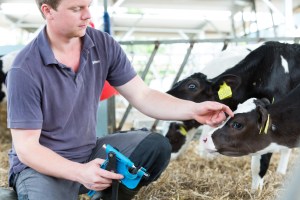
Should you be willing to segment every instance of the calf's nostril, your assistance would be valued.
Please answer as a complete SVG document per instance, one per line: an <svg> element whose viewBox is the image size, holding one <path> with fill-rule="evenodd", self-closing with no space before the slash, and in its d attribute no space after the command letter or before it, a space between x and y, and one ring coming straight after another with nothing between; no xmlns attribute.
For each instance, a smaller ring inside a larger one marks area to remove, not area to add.
<svg viewBox="0 0 300 200"><path fill-rule="evenodd" d="M202 140L204 141L202 142L206 143L207 142L207 138L206 138Z"/></svg>

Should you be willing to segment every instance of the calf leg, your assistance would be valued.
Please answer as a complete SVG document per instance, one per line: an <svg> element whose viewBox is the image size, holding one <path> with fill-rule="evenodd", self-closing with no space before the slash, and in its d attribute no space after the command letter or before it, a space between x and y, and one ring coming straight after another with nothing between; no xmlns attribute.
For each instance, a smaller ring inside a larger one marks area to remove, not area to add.
<svg viewBox="0 0 300 200"><path fill-rule="evenodd" d="M285 174L287 170L288 163L291 152L291 149L283 149L281 150L280 151L280 160L277 168L277 172L283 174Z"/></svg>
<svg viewBox="0 0 300 200"><path fill-rule="evenodd" d="M268 154L258 155L252 156L251 164L252 178L252 183L251 190L254 191L258 190L258 189L262 190L263 184L263 178L266 173L269 166L270 161L272 154L273 153L266 153Z"/></svg>

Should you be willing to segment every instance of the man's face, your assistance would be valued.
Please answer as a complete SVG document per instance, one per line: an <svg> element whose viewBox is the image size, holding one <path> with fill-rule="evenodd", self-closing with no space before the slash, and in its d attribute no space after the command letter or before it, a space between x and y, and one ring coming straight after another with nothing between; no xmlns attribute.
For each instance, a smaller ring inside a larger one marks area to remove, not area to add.
<svg viewBox="0 0 300 200"><path fill-rule="evenodd" d="M61 0L61 1L56 10L52 9L51 10L51 18L52 19L48 20L48 25L52 27L50 28L58 34L69 38L76 37L80 37L84 36L87 27L89 23L89 21L91 17L90 13L89 8L91 4L92 0Z"/></svg>

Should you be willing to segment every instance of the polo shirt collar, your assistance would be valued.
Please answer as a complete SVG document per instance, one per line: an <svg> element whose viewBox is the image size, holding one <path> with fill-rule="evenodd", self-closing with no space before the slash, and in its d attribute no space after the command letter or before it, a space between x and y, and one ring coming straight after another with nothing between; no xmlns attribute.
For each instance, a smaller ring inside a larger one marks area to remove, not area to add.
<svg viewBox="0 0 300 200"><path fill-rule="evenodd" d="M87 27L86 33L83 37L83 45L82 49L84 50L88 50L87 51L91 48L95 46L95 45L89 34L89 33L88 29L92 29L91 27Z"/></svg>
<svg viewBox="0 0 300 200"><path fill-rule="evenodd" d="M56 64L58 64L57 60L56 60L53 52L50 46L46 32L46 26L44 26L44 27L40 33L38 35L37 39L40 53L43 61L45 65ZM88 51L91 48L95 46L94 43L86 31L85 37L84 35L83 38L83 46L82 50L84 51Z"/></svg>
<svg viewBox="0 0 300 200"><path fill-rule="evenodd" d="M44 26L44 27L40 33L38 35L37 39L40 53L43 61L45 65L54 64L58 64L57 60L56 60L53 52L50 46L46 32L46 26Z"/></svg>

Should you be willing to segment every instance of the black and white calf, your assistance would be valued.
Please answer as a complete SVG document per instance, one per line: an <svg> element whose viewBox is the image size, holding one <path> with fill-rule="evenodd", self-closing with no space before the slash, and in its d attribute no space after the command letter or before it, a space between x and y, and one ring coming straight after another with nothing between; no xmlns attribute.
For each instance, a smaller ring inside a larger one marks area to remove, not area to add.
<svg viewBox="0 0 300 200"><path fill-rule="evenodd" d="M300 83L300 53L300 44L289 44L277 42L267 42L250 52L246 57L233 67L228 69L216 77L208 79L207 76L201 73L196 73L187 78L180 81L173 86L173 88L166 92L176 97L197 102L201 102L209 100L218 101L227 105L233 110L237 109L237 105L252 97L259 98L265 97L270 101L274 100L279 100ZM261 156L260 162L268 167L272 153ZM287 158L291 150L281 152L283 157ZM276 170L281 173L285 173L287 167L283 167L281 169ZM260 171L261 178L265 175L266 171ZM278 166L284 165L283 163Z"/></svg>
<svg viewBox="0 0 300 200"><path fill-rule="evenodd" d="M198 130L197 128L201 125L195 121L185 121L183 122L173 122L169 124L169 128L166 135L164 134L170 141L172 148L172 153L171 158L174 159L178 158L180 155L184 153L188 145L198 131L201 132L200 139L207 133L212 128L207 125L203 125ZM235 65L247 56L252 49L257 48L258 44L253 45L241 46L229 46L227 49L216 54L212 60L208 63L206 65L201 71L203 73L209 78L212 78L220 74L229 68ZM196 152L203 158L212 158L213 156L209 154L204 150L203 145L199 145Z"/></svg>
<svg viewBox="0 0 300 200"><path fill-rule="evenodd" d="M239 105L233 118L228 118L226 122L219 127L210 132L204 140L205 148L212 153L217 152L224 155L234 157L248 155L254 155L259 159L261 155L281 151L287 151L291 148L299 147L300 131L300 114L300 84L286 96L282 100L275 101L272 105L268 100L252 98ZM253 174L254 182L252 182L252 189L256 189L257 186L262 187L263 181L263 177ZM253 168L259 171L259 166L257 162L253 162ZM281 169L285 171L287 169Z"/></svg>
<svg viewBox="0 0 300 200"><path fill-rule="evenodd" d="M5 81L6 75L10 68L14 59L18 52L17 50L6 55L1 57L0 60L0 103L6 100L6 92Z"/></svg>
<svg viewBox="0 0 300 200"><path fill-rule="evenodd" d="M186 123L186 124L179 122L171 122L169 125L167 132L164 134L166 138L168 138L172 148L171 158L172 160L176 159L185 152L188 146L188 145L193 138L197 130L198 125L197 124L195 128L192 123Z"/></svg>
<svg viewBox="0 0 300 200"><path fill-rule="evenodd" d="M176 83L167 93L179 98L189 100L196 102L201 102L209 100L218 101L227 105L232 109L236 109L238 104L250 98L255 97L260 98L265 97L270 100L274 99L280 99L288 92L300 83L300 67L298 64L300 61L300 44L290 44L275 42L267 42L249 53L244 59L234 66L228 69L216 77L208 79L206 75L202 73L196 73Z"/></svg>
<svg viewBox="0 0 300 200"><path fill-rule="evenodd" d="M4 90L4 86L3 86L5 82L5 79L6 75L3 71L3 62L0 58L0 101L1 103L6 95L4 91L2 90Z"/></svg>

